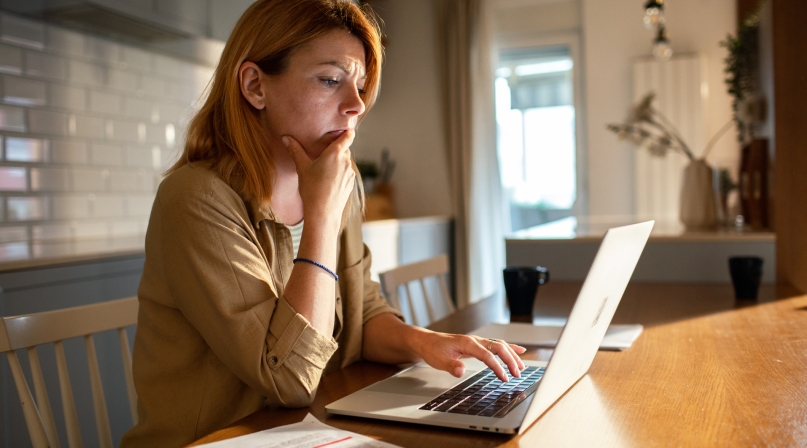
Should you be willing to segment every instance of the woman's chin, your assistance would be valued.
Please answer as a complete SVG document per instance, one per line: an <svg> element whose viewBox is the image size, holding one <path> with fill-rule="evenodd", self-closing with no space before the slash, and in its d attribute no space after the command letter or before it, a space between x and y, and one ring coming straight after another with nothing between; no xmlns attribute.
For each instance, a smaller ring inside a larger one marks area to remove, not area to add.
<svg viewBox="0 0 807 448"><path fill-rule="evenodd" d="M330 143L317 142L305 147L306 152L311 159L317 159L327 148Z"/></svg>

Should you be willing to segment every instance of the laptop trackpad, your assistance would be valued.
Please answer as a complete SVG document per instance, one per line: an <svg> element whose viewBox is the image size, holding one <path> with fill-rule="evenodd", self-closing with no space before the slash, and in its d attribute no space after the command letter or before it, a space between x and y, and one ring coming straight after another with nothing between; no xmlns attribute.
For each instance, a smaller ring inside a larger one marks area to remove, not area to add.
<svg viewBox="0 0 807 448"><path fill-rule="evenodd" d="M430 367L423 367L416 365L398 374L382 381L376 383L364 389L366 391L392 393L430 397L436 397L462 380L455 377L446 372L440 371ZM463 377L468 377L477 372L468 369Z"/></svg>

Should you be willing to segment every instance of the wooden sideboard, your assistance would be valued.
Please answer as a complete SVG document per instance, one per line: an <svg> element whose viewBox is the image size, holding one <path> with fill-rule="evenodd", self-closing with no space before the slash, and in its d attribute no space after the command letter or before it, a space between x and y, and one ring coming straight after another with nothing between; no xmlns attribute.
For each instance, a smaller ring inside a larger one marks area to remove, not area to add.
<svg viewBox="0 0 807 448"><path fill-rule="evenodd" d="M730 283L728 257L737 255L761 257L764 261L763 272L763 283L774 283L777 269L776 236L773 232L743 232L730 229L698 232L686 232L679 223L657 221L632 278L633 281L648 282L717 283ZM603 220L580 219L571 217L516 232L506 237L506 264L511 265L538 265L548 267L554 280L580 281L584 279L593 260L603 236L608 228L640 221L639 219Z"/></svg>

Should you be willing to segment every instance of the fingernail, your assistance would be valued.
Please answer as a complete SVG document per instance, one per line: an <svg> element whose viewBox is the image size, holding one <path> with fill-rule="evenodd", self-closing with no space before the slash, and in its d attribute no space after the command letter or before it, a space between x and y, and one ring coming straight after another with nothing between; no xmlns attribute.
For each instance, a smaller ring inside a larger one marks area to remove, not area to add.
<svg viewBox="0 0 807 448"><path fill-rule="evenodd" d="M456 367L454 371L454 376L459 377L461 377L463 373L463 372L461 367Z"/></svg>
<svg viewBox="0 0 807 448"><path fill-rule="evenodd" d="M287 147L289 146L290 142L289 138L286 136L282 136L281 140L283 144Z"/></svg>

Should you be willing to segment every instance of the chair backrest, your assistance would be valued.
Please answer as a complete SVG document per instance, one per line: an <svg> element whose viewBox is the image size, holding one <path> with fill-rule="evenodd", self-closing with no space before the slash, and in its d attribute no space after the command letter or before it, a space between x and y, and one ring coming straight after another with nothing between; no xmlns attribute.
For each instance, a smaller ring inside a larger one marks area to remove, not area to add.
<svg viewBox="0 0 807 448"><path fill-rule="evenodd" d="M24 416L32 444L35 448L44 447L58 447L60 444L37 353L36 346L49 343L54 345L68 443L71 448L82 447L78 420L62 340L83 336L85 341L96 424L100 447L112 447L112 439L94 343L93 334L117 329L122 355L132 421L137 422L136 399L131 366L131 355L125 328L137 323L138 303L136 296L102 303L19 316L3 317L0 321L0 351L6 354L20 399ZM31 371L36 399L34 400L15 350L26 349Z"/></svg>
<svg viewBox="0 0 807 448"><path fill-rule="evenodd" d="M452 301L444 278L449 272L449 264L447 255L443 254L432 258L398 267L379 274L383 291L390 305L394 307L403 313L408 323L421 326L425 326L445 316L436 314L435 307L438 302L434 294L430 294L424 279L431 277L436 277L444 307L449 315L457 310ZM409 284L414 282L418 282L424 306L418 307L415 302L419 298L413 294ZM428 323L417 316L416 308L425 308L428 316ZM404 289L406 293L406 301L408 305L408 314L401 303L400 289Z"/></svg>

